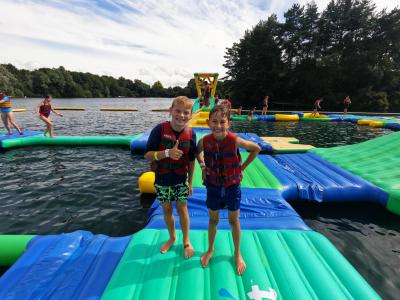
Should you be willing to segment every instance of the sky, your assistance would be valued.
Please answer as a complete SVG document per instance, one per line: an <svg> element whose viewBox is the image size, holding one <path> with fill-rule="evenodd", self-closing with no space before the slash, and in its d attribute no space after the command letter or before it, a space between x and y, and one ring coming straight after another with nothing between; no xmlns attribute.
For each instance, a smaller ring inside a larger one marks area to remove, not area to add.
<svg viewBox="0 0 400 300"><path fill-rule="evenodd" d="M243 37L245 30L250 29L262 19L266 19L272 14L276 14L283 21L283 14L296 2L304 6L309 0L151 0L0 0L0 38L2 42L0 49L0 63L11 63L17 67L32 70L42 67L55 68L63 66L68 70L113 76L117 78L121 76L132 80L137 79L151 85L159 79L164 87L175 86L185 86L195 72L218 72L222 78L226 71L223 65L225 61L224 56L227 47L231 47ZM397 4L398 0L375 0L378 9L393 9ZM315 0L321 12L330 0Z"/></svg>

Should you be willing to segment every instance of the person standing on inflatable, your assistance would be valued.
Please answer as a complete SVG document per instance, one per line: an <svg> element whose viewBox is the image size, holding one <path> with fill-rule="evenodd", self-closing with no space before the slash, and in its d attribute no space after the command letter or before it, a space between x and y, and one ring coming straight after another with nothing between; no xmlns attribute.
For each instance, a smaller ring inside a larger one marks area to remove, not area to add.
<svg viewBox="0 0 400 300"><path fill-rule="evenodd" d="M11 102L10 98L5 95L5 93L0 93L0 108L1 118L3 123L5 127L8 132L7 135L12 135L11 125L10 127L9 123L11 123L13 127L17 130L20 135L23 135L23 133L19 127L16 123L13 116Z"/></svg>
<svg viewBox="0 0 400 300"><path fill-rule="evenodd" d="M347 114L349 106L350 106L351 102L351 100L349 96L346 96L344 100L343 99L344 109L344 114Z"/></svg>
<svg viewBox="0 0 400 300"><path fill-rule="evenodd" d="M245 140L228 130L230 126L230 122L229 109L225 106L220 105L215 107L210 111L208 123L212 133L202 138L198 144L198 158L204 180L207 190L207 196L206 203L209 214L208 239L209 243L207 252L200 259L203 269L207 266L214 253L214 242L219 221L219 210L228 207L229 222L231 226L234 245L234 257L236 264L236 270L239 275L243 274L246 268L246 264L241 255L240 248L241 230L239 217L240 213L241 191L240 183L242 179L244 170L255 158L261 150L257 144ZM242 165L239 148L243 148L251 152ZM201 153L204 152L204 162Z"/></svg>
<svg viewBox="0 0 400 300"><path fill-rule="evenodd" d="M265 98L263 100L263 104L262 111L261 115L267 115L268 110L269 96L265 96Z"/></svg>
<svg viewBox="0 0 400 300"><path fill-rule="evenodd" d="M169 239L161 245L160 252L165 253L170 249L176 240L175 223L172 201L176 201L176 205L183 236L184 257L188 258L192 257L194 253L194 249L191 244L189 234L190 222L187 207L187 197L193 193L192 183L195 163L196 151L196 136L192 128L187 126L192 116L192 110L193 104L191 100L184 96L179 96L173 100L172 104L169 110L171 120L162 123L158 125L151 131L146 148L145 159L151 161L152 169L155 173L155 186L157 193L157 197L163 209L164 219L169 235Z"/></svg>
<svg viewBox="0 0 400 300"><path fill-rule="evenodd" d="M323 98L319 98L314 101L314 109L311 115L309 116L314 117L315 117L315 116L320 113L318 112L321 108L320 104L323 100Z"/></svg>
<svg viewBox="0 0 400 300"><path fill-rule="evenodd" d="M52 121L50 117L50 112L52 112L59 116L63 117L64 116L60 113L56 112L52 107L51 103L52 97L48 94L37 106L35 111L39 114L39 118L47 125L46 129L44 133L45 137L48 133L51 138L55 137L54 136L53 131L53 125Z"/></svg>
<svg viewBox="0 0 400 300"><path fill-rule="evenodd" d="M209 81L205 81L204 92L203 90L204 102L204 106L208 108L210 105L211 89L211 87L209 83L207 82Z"/></svg>

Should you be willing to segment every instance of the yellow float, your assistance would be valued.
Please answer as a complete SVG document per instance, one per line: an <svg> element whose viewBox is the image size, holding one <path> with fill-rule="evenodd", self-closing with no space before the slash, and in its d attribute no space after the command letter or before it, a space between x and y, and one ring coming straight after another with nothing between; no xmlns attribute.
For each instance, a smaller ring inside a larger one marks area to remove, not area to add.
<svg viewBox="0 0 400 300"><path fill-rule="evenodd" d="M134 108L100 108L100 111L138 111L138 109Z"/></svg>
<svg viewBox="0 0 400 300"><path fill-rule="evenodd" d="M299 121L299 116L296 114L275 114L275 117L276 121Z"/></svg>
<svg viewBox="0 0 400 300"><path fill-rule="evenodd" d="M53 109L58 110L66 110L81 111L85 111L86 109L87 108L79 107L56 107Z"/></svg>
<svg viewBox="0 0 400 300"><path fill-rule="evenodd" d="M156 190L154 186L155 178L155 173L151 171L150 171L142 174L138 179L139 190L141 194L142 193L155 194L156 192Z"/></svg>

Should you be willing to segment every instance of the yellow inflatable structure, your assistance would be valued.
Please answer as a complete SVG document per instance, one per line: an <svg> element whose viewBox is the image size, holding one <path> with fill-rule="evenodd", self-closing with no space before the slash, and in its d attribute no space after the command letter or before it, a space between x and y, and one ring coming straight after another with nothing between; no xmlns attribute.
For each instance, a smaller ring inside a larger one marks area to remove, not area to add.
<svg viewBox="0 0 400 300"><path fill-rule="evenodd" d="M296 114L275 114L275 117L276 121L299 121L299 116Z"/></svg>
<svg viewBox="0 0 400 300"><path fill-rule="evenodd" d="M138 111L138 109L134 108L108 108L102 107L104 108L100 108L100 111Z"/></svg>
<svg viewBox="0 0 400 300"><path fill-rule="evenodd" d="M192 118L188 125L191 127L195 127L208 128L207 121L209 117L209 112L204 112L200 111L192 115Z"/></svg>
<svg viewBox="0 0 400 300"><path fill-rule="evenodd" d="M140 193L144 193L155 194L156 192L156 190L154 186L155 178L155 173L151 171L147 172L146 172L141 175L138 180L139 189Z"/></svg>
<svg viewBox="0 0 400 300"><path fill-rule="evenodd" d="M79 107L56 107L53 109L58 110L66 110L81 111L85 111L86 109L87 108Z"/></svg>

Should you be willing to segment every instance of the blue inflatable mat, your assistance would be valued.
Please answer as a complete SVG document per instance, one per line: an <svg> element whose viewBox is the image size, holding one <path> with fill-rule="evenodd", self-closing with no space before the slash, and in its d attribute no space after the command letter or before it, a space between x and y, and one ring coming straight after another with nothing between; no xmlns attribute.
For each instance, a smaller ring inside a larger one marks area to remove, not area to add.
<svg viewBox="0 0 400 300"><path fill-rule="evenodd" d="M261 152L265 153L266 152L271 153L273 150L272 146L268 143L266 142L262 139L256 134L252 133L237 133L237 135L243 139L253 142L260 146L261 150Z"/></svg>
<svg viewBox="0 0 400 300"><path fill-rule="evenodd" d="M13 130L12 135L8 135L7 132L2 131L1 133L0 131L0 149L1 147L1 141L9 139L21 138L31 136L43 134L43 132L37 131L24 130L22 135L20 135L17 131Z"/></svg>
<svg viewBox="0 0 400 300"><path fill-rule="evenodd" d="M111 238L104 235L95 235L85 231L77 231L72 233L66 234L43 236L38 236L32 239L23 255L0 279L0 299L99 299L103 292L132 236L120 238Z"/></svg>
<svg viewBox="0 0 400 300"><path fill-rule="evenodd" d="M264 155L259 158L287 189L288 200L296 200L295 195L297 190L297 200L308 200L320 202L352 202L356 201L365 202L374 202L385 206L388 199L388 194L380 188L359 177L354 175L343 169L333 164L313 153L307 153L303 154L285 154L272 156L268 158Z"/></svg>
<svg viewBox="0 0 400 300"><path fill-rule="evenodd" d="M135 153L140 152L138 153L142 153L145 151L147 144L148 139L151 132L151 130L147 130L147 131L137 138L133 140L132 141L130 146L131 152Z"/></svg>
<svg viewBox="0 0 400 300"><path fill-rule="evenodd" d="M193 129L196 133L197 134L207 134L211 133L211 130L209 128L195 127Z"/></svg>
<svg viewBox="0 0 400 300"><path fill-rule="evenodd" d="M309 230L309 228L290 205L285 201L278 190L266 189L242 188L242 194L240 212L240 220L242 229L290 229ZM194 194L188 198L188 208L190 219L190 229L207 229L209 219L206 204L206 188L194 188ZM149 211L148 222L146 228L155 229L166 228L163 217L162 208L157 199L153 204ZM220 220L218 228L223 229L229 229L228 212L227 208L220 211ZM178 219L176 219L176 226L179 227ZM173 215L177 216L176 208Z"/></svg>
<svg viewBox="0 0 400 300"><path fill-rule="evenodd" d="M390 129L394 131L399 131L400 129L400 123L396 123L392 122L394 123L388 123L384 124L384 128L386 128Z"/></svg>
<svg viewBox="0 0 400 300"><path fill-rule="evenodd" d="M256 120L265 121L276 121L275 115L257 115L255 116Z"/></svg>

